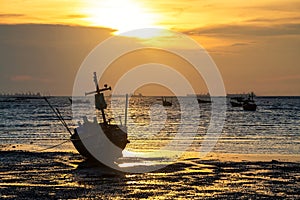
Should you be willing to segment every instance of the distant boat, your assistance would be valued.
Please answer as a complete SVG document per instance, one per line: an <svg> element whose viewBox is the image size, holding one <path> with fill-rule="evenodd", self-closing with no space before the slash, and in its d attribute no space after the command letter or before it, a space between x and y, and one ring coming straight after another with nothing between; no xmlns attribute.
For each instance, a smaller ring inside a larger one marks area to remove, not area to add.
<svg viewBox="0 0 300 200"><path fill-rule="evenodd" d="M233 107L242 107L243 105L244 104L240 102L230 101L230 103L232 106Z"/></svg>
<svg viewBox="0 0 300 200"><path fill-rule="evenodd" d="M254 103L256 102L248 102L243 104L243 109L246 111L256 111L257 107L258 106Z"/></svg>
<svg viewBox="0 0 300 200"><path fill-rule="evenodd" d="M245 98L241 96L242 97L232 97L230 101L230 103L232 106L233 107L242 107L244 103L245 99Z"/></svg>
<svg viewBox="0 0 300 200"><path fill-rule="evenodd" d="M256 111L257 106L254 100L254 96L255 96L253 92L252 91L249 95L248 93L248 97L244 94L245 95L235 96L232 95L231 99L230 97L230 103L232 107L243 107L243 110L248 111Z"/></svg>
<svg viewBox="0 0 300 200"><path fill-rule="evenodd" d="M208 103L212 103L212 101L210 100L197 99L197 100L199 104Z"/></svg>
<svg viewBox="0 0 300 200"><path fill-rule="evenodd" d="M162 97L162 102L163 106L172 106L172 102L171 101L167 101L166 97Z"/></svg>
<svg viewBox="0 0 300 200"><path fill-rule="evenodd" d="M254 94L255 93L251 92L248 97L248 99L243 102L243 110L248 111L256 111L257 107L257 106L254 100Z"/></svg>

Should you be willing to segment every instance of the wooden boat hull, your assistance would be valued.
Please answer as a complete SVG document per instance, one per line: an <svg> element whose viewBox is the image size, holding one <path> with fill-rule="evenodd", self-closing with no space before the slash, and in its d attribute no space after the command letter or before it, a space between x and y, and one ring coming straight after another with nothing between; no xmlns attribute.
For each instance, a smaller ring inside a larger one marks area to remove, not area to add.
<svg viewBox="0 0 300 200"><path fill-rule="evenodd" d="M104 144L100 143L98 147L101 153L105 154L109 156L108 159L113 162L114 161L119 158L122 157L122 152L125 148L127 144L129 142L127 138L127 133L120 129L118 125L110 125L100 124L102 130L111 143L109 144ZM78 132L78 128L76 128L73 135L71 136L71 140L73 144L76 149L81 155L87 159L95 161L97 161L97 160L89 151L85 146L79 136ZM106 148L110 146L106 146L109 145L114 145L118 147L119 148ZM95 134L101 134L101 132L97 133Z"/></svg>

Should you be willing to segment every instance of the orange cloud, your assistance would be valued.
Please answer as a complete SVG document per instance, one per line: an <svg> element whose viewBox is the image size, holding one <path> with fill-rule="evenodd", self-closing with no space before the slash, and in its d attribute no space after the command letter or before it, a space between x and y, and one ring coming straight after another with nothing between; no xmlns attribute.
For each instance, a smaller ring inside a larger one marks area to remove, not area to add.
<svg viewBox="0 0 300 200"><path fill-rule="evenodd" d="M27 75L14 75L16 76L12 76L10 79L13 81L20 81L18 82L23 81L32 81L33 79L31 76Z"/></svg>

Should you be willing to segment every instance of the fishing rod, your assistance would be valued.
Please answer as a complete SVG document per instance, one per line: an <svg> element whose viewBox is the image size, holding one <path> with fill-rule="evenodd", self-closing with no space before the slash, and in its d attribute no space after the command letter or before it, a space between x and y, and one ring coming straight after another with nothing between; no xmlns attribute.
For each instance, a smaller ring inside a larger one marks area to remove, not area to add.
<svg viewBox="0 0 300 200"><path fill-rule="evenodd" d="M60 121L70 134L71 136L72 134L72 133L68 127L65 121L60 113L58 109L57 108L57 112L52 105L50 103L46 97L44 97L45 100L48 104L57 117Z"/></svg>

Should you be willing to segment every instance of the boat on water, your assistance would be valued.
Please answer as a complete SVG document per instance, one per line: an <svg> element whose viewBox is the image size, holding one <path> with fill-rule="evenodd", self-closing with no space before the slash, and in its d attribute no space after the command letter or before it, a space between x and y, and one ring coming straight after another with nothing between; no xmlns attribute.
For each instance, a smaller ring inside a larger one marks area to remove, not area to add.
<svg viewBox="0 0 300 200"><path fill-rule="evenodd" d="M241 102L230 101L231 106L234 107L242 107L243 105L243 103Z"/></svg>
<svg viewBox="0 0 300 200"><path fill-rule="evenodd" d="M208 103L212 103L212 101L211 100L197 99L197 100L199 104Z"/></svg>
<svg viewBox="0 0 300 200"><path fill-rule="evenodd" d="M232 97L230 101L230 103L232 106L233 107L242 107L246 99L244 97L240 96L238 97Z"/></svg>
<svg viewBox="0 0 300 200"><path fill-rule="evenodd" d="M254 103L256 102L246 102L248 103L244 103L243 108L243 110L248 111L256 111L257 107L258 106Z"/></svg>
<svg viewBox="0 0 300 200"><path fill-rule="evenodd" d="M122 152L126 146L129 142L128 140L126 122L127 124L127 111L128 97L126 94L125 120L124 125L120 124L121 125L113 124L111 123L111 119L107 120L105 114L105 110L107 107L103 93L104 91L111 90L111 87L107 87L107 85L104 85L104 88L100 89L98 85L98 81L97 76L95 71L94 74L94 82L96 87L96 91L85 93L85 95L95 94L95 108L101 111L102 117L102 121L100 124L95 117L93 122L88 121L87 117L83 117L83 124L79 124L79 126L73 130L75 131L71 136L71 140L74 146L81 155L90 160L101 162L97 159L97 155L92 154L85 145L82 139L86 138L92 141L97 138L102 138L97 145L97 152L102 155L108 161L113 162L118 158L122 157Z"/></svg>
<svg viewBox="0 0 300 200"><path fill-rule="evenodd" d="M257 107L257 106L254 100L254 96L255 96L253 92L252 91L249 95L248 93L248 97L244 96L239 96L231 97L230 99L230 103L232 107L241 107L246 111L256 111Z"/></svg>
<svg viewBox="0 0 300 200"><path fill-rule="evenodd" d="M244 101L242 106L244 111L256 111L257 107L257 106L254 100L254 94L255 93L251 92L248 97L248 99Z"/></svg>
<svg viewBox="0 0 300 200"><path fill-rule="evenodd" d="M44 98L58 118L70 134L71 141L78 152L89 161L97 162L98 164L107 166L114 163L118 158L122 157L122 152L125 148L128 143L129 143L127 133L127 115L128 95L126 95L125 120L124 124L113 124L111 119L106 120L105 111L107 105L104 98L103 92L111 89L111 87L107 87L107 85L104 85L104 88L100 89L98 85L97 76L95 71L94 74L94 80L96 87L95 91L86 93L85 95L94 94L95 96L95 108L101 111L102 117L102 121L100 124L95 116L92 122L88 120L86 116L83 116L83 124L80 122L78 122L78 126L72 131L67 125L59 110L54 108L47 99L45 96Z"/></svg>
<svg viewBox="0 0 300 200"><path fill-rule="evenodd" d="M112 163L122 156L122 152L126 146L129 142L127 138L127 132L126 134L127 129L124 130L125 126L120 128L120 125L112 124L98 123L97 121L91 122L85 119L83 124L74 129L74 133L70 137L73 144L76 149L82 156L91 161L96 161L102 164L106 163L101 163L95 154L91 153L87 148L82 140L85 136L90 137L95 137L95 134L102 134L102 137L107 137L110 142L107 142L107 140L103 140L98 143L98 151L107 162ZM95 126L100 126L101 130L97 127ZM113 146L117 147L119 148L114 148ZM93 140L93 138L90 139Z"/></svg>
<svg viewBox="0 0 300 200"><path fill-rule="evenodd" d="M162 97L162 102L163 106L169 107L172 106L172 102L167 100L167 98L166 97Z"/></svg>

